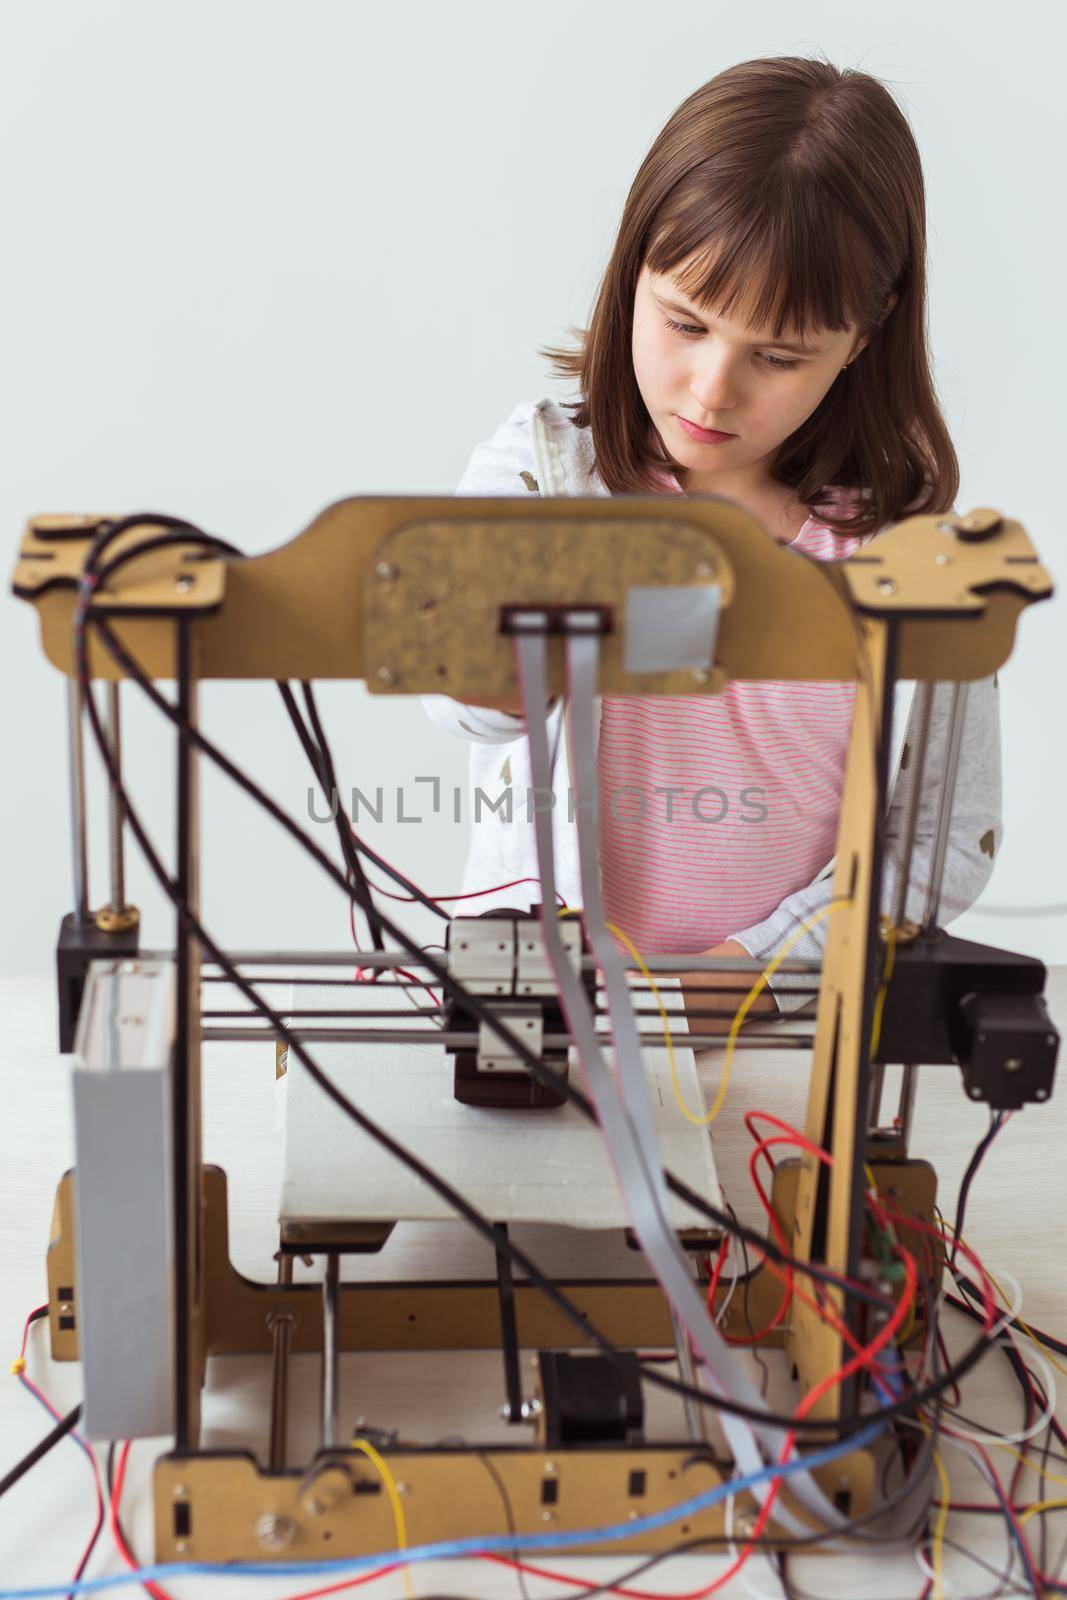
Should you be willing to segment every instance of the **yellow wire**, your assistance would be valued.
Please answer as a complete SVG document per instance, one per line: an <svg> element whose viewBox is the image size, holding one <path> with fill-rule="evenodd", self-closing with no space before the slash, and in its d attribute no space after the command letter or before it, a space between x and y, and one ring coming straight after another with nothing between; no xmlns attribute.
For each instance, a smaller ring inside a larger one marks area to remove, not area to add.
<svg viewBox="0 0 1067 1600"><path fill-rule="evenodd" d="M366 1440L357 1438L351 1441L351 1448L365 1454L378 1472L387 1493L394 1518L397 1549L402 1552L407 1546L406 1524L401 1498L393 1475L387 1463L377 1450ZM403 1577L406 1594L414 1600L414 1592L408 1566L403 1566Z"/></svg>
<svg viewBox="0 0 1067 1600"><path fill-rule="evenodd" d="M761 973L736 1012L727 1037L725 1058L715 1099L710 1109L701 1115L692 1112L682 1096L667 1014L654 978L632 941L611 922L605 926L625 944L648 981L660 1012L670 1066L673 1094L683 1115L694 1126L707 1127L721 1111L729 1085L735 1041L746 1014L768 981L801 936L839 907L852 903L848 899L827 904L801 923L787 938ZM893 962L894 932L887 919L882 918L883 926L886 930L888 948L881 989L876 1003L871 1055L876 1049L884 1000ZM560 918L580 914L581 908L570 908L559 913ZM691 1048L693 1039L702 1036L689 1034L687 1038Z"/></svg>
<svg viewBox="0 0 1067 1600"><path fill-rule="evenodd" d="M802 921L799 927L790 935L760 974L736 1013L728 1033L726 1051L719 1083L713 1104L703 1118L696 1119L706 1126L712 1122L722 1108L729 1085L735 1040L747 1012L780 964L787 956L801 935L827 916L840 905L851 903L846 900L823 906L809 918Z"/></svg>
<svg viewBox="0 0 1067 1600"><path fill-rule="evenodd" d="M1033 1504L1018 1514L1018 1520L1021 1526L1034 1516L1047 1511L1067 1508L1067 1499L1050 1499Z"/></svg>
<svg viewBox="0 0 1067 1600"><path fill-rule="evenodd" d="M934 1600L943 1600L944 1593L943 1582L943 1564L944 1540L950 1508L951 1494L951 1485L941 1456L935 1446L933 1453L933 1459L939 1482L940 1492L940 1504L932 1541L932 1565L934 1576ZM924 1422L925 1431L929 1434L929 1429Z"/></svg>
<svg viewBox="0 0 1067 1600"><path fill-rule="evenodd" d="M882 981L876 1001L873 1016L870 1058L872 1062L879 1042L882 1016L889 981L893 968L895 956L895 929L888 917L884 916L880 919L881 928L886 933L887 947L886 960L883 969Z"/></svg>

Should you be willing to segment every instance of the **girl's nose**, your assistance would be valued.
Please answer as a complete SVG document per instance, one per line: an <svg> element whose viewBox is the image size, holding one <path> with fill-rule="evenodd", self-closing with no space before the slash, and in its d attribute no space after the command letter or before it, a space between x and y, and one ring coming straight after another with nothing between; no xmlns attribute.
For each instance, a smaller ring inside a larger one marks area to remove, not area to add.
<svg viewBox="0 0 1067 1600"><path fill-rule="evenodd" d="M705 414L719 417L733 408L736 400L736 384L731 361L726 352L705 359L694 373L690 386L690 392Z"/></svg>

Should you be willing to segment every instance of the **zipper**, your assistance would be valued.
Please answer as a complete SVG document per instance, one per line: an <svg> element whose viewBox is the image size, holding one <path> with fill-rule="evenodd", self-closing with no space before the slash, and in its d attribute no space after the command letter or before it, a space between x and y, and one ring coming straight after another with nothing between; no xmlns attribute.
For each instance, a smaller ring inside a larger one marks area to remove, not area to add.
<svg viewBox="0 0 1067 1600"><path fill-rule="evenodd" d="M544 414L546 402L542 400L536 404L531 415L530 427L536 478L541 495L563 496L567 491L559 447L549 436ZM558 755L562 741L567 698L564 692L561 703L553 711L560 710L555 739L549 752L554 780ZM598 744L599 734L600 696L594 696L594 739Z"/></svg>
<svg viewBox="0 0 1067 1600"><path fill-rule="evenodd" d="M542 495L562 495L566 493L566 488L558 444L550 438L543 411L546 402L542 401L535 405L531 418L531 435L537 480Z"/></svg>

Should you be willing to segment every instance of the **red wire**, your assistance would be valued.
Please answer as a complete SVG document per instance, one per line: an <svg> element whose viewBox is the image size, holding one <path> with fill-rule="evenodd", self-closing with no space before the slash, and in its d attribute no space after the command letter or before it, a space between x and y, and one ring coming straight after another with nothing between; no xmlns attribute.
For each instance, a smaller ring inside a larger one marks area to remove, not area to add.
<svg viewBox="0 0 1067 1600"><path fill-rule="evenodd" d="M71 1437L82 1444L93 1474L96 1503L96 1519L91 1535L84 1548L75 1569L75 1575L80 1573L98 1536L104 1520L104 1503L98 1466L90 1445L77 1430L71 1430ZM57 1422L62 1420L60 1412L34 1382L27 1377L24 1370L18 1370L19 1382L32 1393L39 1402ZM18 1361L24 1365L30 1325L40 1314L48 1309L46 1304L32 1310L25 1319Z"/></svg>
<svg viewBox="0 0 1067 1600"><path fill-rule="evenodd" d="M714 1320L715 1310L714 1300L730 1245L730 1235L724 1232L713 1270L710 1276L707 1294L707 1307L709 1314Z"/></svg>
<svg viewBox="0 0 1067 1600"><path fill-rule="evenodd" d="M138 1570L137 1559L124 1540L118 1519L118 1509L124 1484L127 1461L130 1449L130 1441L124 1441L117 1462L111 1502L111 1530L117 1547L131 1572ZM288 1600L314 1600L374 1581L398 1569L404 1563L394 1562L372 1572L363 1574L293 1596ZM145 1579L142 1586L156 1600L175 1600L171 1594L154 1581ZM269 1567L264 1567L264 1575L269 1577Z"/></svg>
<svg viewBox="0 0 1067 1600"><path fill-rule="evenodd" d="M869 1365L896 1333L914 1300L918 1279L914 1258L902 1251L907 1281L906 1289L879 1334L838 1370L824 1379L805 1396L796 1410L796 1418L801 1418L834 1386L844 1381L863 1365ZM775 1478L747 1542L729 1567L708 1586L682 1594L667 1594L613 1586L610 1591L631 1600L702 1600L719 1589L735 1575L752 1553L768 1520L782 1479ZM520 1570L527 1574L586 1589L602 1588L600 1582L552 1572L500 1556L486 1554L486 1558ZM791 1431L786 1437L778 1463L783 1466L792 1452L796 1436Z"/></svg>
<svg viewBox="0 0 1067 1600"><path fill-rule="evenodd" d="M795 1415L801 1418L835 1383L843 1381L864 1362L869 1363L895 1332L914 1295L916 1276L913 1259L906 1257L905 1265L909 1275L909 1292L904 1294L879 1335L839 1370L825 1379L804 1398ZM710 1585L683 1595L671 1596L613 1586L610 1591L631 1600L703 1600L727 1582L749 1558L768 1519L781 1479L775 1479L749 1540L731 1565ZM118 1457L110 1508L110 1527L116 1546L131 1571L137 1571L138 1563L123 1536L118 1516L131 1442L125 1440ZM547 1571L499 1554L485 1552L481 1557L513 1569L584 1589L602 1587L597 1581ZM403 1563L393 1562L383 1568L294 1596L289 1600L314 1600L371 1582L396 1570ZM174 1600L168 1591L152 1580L145 1579L143 1586L154 1600ZM779 1460L784 1466L795 1444L795 1433L788 1433ZM27 1318L23 1336L23 1352L31 1318Z"/></svg>

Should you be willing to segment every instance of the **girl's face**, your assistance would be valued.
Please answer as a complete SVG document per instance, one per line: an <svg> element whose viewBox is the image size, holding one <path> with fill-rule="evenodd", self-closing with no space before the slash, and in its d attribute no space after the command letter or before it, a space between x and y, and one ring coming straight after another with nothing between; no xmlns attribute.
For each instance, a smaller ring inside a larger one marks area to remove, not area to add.
<svg viewBox="0 0 1067 1600"><path fill-rule="evenodd" d="M721 494L743 501L773 490L770 469L778 448L816 408L850 357L865 347L867 336L857 339L854 327L839 333L808 334L805 345L787 328L785 345L757 336L740 322L714 318L696 309L670 276L651 273L646 263L642 268L636 290L632 330L632 351L636 380L650 418L686 492ZM733 435L719 442L705 442L687 432L680 420Z"/></svg>

